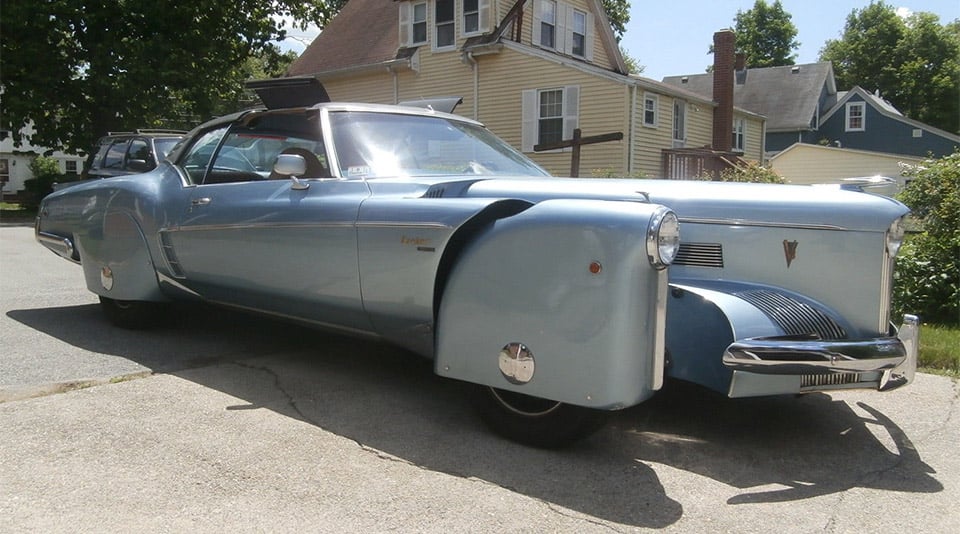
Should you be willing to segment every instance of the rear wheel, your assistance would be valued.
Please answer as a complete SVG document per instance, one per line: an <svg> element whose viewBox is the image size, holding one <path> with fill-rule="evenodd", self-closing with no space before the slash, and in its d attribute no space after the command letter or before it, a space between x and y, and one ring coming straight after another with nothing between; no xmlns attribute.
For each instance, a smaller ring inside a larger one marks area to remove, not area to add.
<svg viewBox="0 0 960 534"><path fill-rule="evenodd" d="M569 445L594 433L606 423L607 412L572 405L490 387L481 387L477 395L481 417L492 430L505 437L523 444L541 448L557 448Z"/></svg>
<svg viewBox="0 0 960 534"><path fill-rule="evenodd" d="M102 308L109 321L116 326L127 329L145 329L155 326L158 321L160 304L154 302L117 300L101 296L99 300Z"/></svg>

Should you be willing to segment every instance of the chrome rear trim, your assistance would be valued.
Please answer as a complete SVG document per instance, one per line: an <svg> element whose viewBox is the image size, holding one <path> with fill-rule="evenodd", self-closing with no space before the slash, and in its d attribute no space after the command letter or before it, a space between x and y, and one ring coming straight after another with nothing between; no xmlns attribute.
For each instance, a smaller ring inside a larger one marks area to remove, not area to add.
<svg viewBox="0 0 960 534"><path fill-rule="evenodd" d="M79 259L75 257L76 251L71 239L57 235L36 230L35 234L37 241L53 252L68 260L80 264Z"/></svg>

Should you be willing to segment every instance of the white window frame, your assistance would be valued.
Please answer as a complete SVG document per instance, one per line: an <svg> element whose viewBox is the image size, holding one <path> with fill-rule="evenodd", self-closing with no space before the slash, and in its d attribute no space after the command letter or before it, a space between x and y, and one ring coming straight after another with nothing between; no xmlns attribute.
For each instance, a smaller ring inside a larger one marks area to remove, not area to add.
<svg viewBox="0 0 960 534"><path fill-rule="evenodd" d="M411 6L411 23L410 28L411 44L425 44L428 40L429 33L428 29L428 18L429 8L428 3L424 1L425 2L414 2ZM423 28L423 40L416 40L416 26L422 24ZM422 20L418 20L417 15L417 8L421 6L423 11L422 16L423 16Z"/></svg>
<svg viewBox="0 0 960 534"><path fill-rule="evenodd" d="M865 131L866 102L860 101L855 102L847 102L845 108L845 131ZM860 126L853 126L852 121L859 118ZM854 110L859 110L859 115L857 116L853 115Z"/></svg>
<svg viewBox="0 0 960 534"><path fill-rule="evenodd" d="M537 0L534 4L534 11L533 34L532 38L534 46L551 50L558 50L558 40L561 33L558 26L558 20L561 10L560 2L553 0ZM553 28L553 36L552 43L546 44L542 43L543 37L543 29L545 25ZM552 21L548 20L548 6L552 6Z"/></svg>
<svg viewBox="0 0 960 534"><path fill-rule="evenodd" d="M586 58L587 54L589 29L589 13L575 9L570 10L569 28L570 36L567 41L569 44L569 54L578 57ZM583 39L583 50L578 53L575 49L575 37L580 34ZM583 29L582 33L577 31L578 16L582 17Z"/></svg>
<svg viewBox="0 0 960 534"><path fill-rule="evenodd" d="M659 95L652 93L644 93L643 98L643 107L642 111L643 115L642 120L642 126L650 128L657 128L659 117ZM648 121L647 118L648 112L652 115L652 119Z"/></svg>
<svg viewBox="0 0 960 534"><path fill-rule="evenodd" d="M522 90L522 117L521 150L526 153L534 153L533 146L540 144L539 135L540 113L540 95L544 92L562 90L562 109L563 127L561 139L565 140L572 139L574 130L579 127L579 104L580 86L575 85L537 89ZM559 152L572 150L569 148L548 152Z"/></svg>
<svg viewBox="0 0 960 534"><path fill-rule="evenodd" d="M433 40L432 49L436 51L452 50L456 49L457 39L457 31L456 27L457 15L457 0L433 0ZM439 33L441 26L437 18L437 12L438 6L441 1L448 1L452 4L453 10L452 18L447 22L442 23L444 26L449 25L454 29L451 33L452 37L452 43L441 45L439 41Z"/></svg>
<svg viewBox="0 0 960 534"><path fill-rule="evenodd" d="M421 45L427 43L429 39L429 27L428 23L429 13L429 5L427 1L409 2L404 1L398 3L399 15L399 39L400 45L405 47ZM423 29L423 39L419 41L415 40L415 29L418 25L422 25ZM417 7L422 8L423 20L417 20Z"/></svg>
<svg viewBox="0 0 960 534"><path fill-rule="evenodd" d="M741 118L734 118L733 123L732 136L732 150L743 153L745 151L746 125L745 119Z"/></svg>
<svg viewBox="0 0 960 534"><path fill-rule="evenodd" d="M476 0L476 9L468 11L467 5L467 0L464 0L463 5L463 10L461 19L462 21L462 30L464 36L476 35L481 33L480 15L481 5L481 0ZM472 15L476 17L476 29L468 30L468 16Z"/></svg>

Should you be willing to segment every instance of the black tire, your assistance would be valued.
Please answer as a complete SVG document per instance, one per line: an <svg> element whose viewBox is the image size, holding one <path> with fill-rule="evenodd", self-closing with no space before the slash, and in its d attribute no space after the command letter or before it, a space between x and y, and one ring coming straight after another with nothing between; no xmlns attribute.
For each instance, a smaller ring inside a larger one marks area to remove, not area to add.
<svg viewBox="0 0 960 534"><path fill-rule="evenodd" d="M100 295L99 299L101 306L108 320L114 325L121 328L138 330L150 328L156 326L158 322L160 304L154 302L140 301L128 301L111 299Z"/></svg>
<svg viewBox="0 0 960 534"><path fill-rule="evenodd" d="M598 430L606 423L608 412L566 404L490 387L479 387L477 394L478 406L482 420L496 433L511 440L534 447L552 449L564 447L589 436Z"/></svg>

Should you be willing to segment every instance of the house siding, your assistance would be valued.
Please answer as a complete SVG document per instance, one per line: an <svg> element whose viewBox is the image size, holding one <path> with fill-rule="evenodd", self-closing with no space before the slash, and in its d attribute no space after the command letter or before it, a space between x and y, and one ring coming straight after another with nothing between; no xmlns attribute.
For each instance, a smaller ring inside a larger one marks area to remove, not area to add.
<svg viewBox="0 0 960 534"><path fill-rule="evenodd" d="M771 167L789 183L799 184L840 183L841 179L876 175L898 177L901 172L901 163L916 164L920 162L921 158L905 157L880 153L827 147L805 144L796 144L771 159Z"/></svg>
<svg viewBox="0 0 960 534"><path fill-rule="evenodd" d="M393 76L388 71L374 73L336 77L322 77L321 80L328 94L333 101L394 104L394 93Z"/></svg>
<svg viewBox="0 0 960 534"><path fill-rule="evenodd" d="M819 137L834 145L839 140L840 147L923 157L931 154L935 157L941 157L950 154L959 147L957 142L940 136L933 132L888 116L882 113L869 102L865 103L864 131L845 131L846 114L843 108L837 110L820 126ZM866 102L861 98L855 95L846 102ZM914 137L914 129L921 132L920 137Z"/></svg>
<svg viewBox="0 0 960 534"><path fill-rule="evenodd" d="M588 145L581 147L580 176L588 177L597 169L622 175L626 169L626 143L629 111L628 88L625 84L584 73L574 68L545 61L531 61L530 56L505 48L500 54L479 57L480 87L479 120L499 136L515 147L521 147L522 119L522 90L558 88L573 85L580 86L579 115L579 127L585 137L623 131L625 140ZM568 150L548 153L530 153L526 154L553 174L562 176L570 174L571 154ZM523 76L516 76L519 71Z"/></svg>
<svg viewBox="0 0 960 534"><path fill-rule="evenodd" d="M590 63L608 70L614 70L615 62L611 60L606 50L598 28L602 20L598 13L592 10L590 6L591 2L583 0L558 0L581 11L594 14L594 27L590 29L590 38L592 42L593 56ZM521 30L520 43L537 47L539 45L533 41L534 9L537 0L528 0L525 5Z"/></svg>

